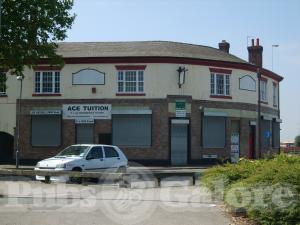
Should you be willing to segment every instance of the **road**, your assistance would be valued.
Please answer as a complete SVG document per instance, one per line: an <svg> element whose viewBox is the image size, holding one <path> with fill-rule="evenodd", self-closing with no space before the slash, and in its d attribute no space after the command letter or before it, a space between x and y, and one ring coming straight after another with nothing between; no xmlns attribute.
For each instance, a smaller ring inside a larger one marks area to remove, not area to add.
<svg viewBox="0 0 300 225"><path fill-rule="evenodd" d="M50 225L54 224L79 225L131 225L135 224L150 225L227 225L231 222L229 218L212 199L210 194L198 186L161 188L137 189L127 189L112 185L90 185L86 186L67 184L41 184L37 182L6 182L2 181L0 184L0 225Z"/></svg>

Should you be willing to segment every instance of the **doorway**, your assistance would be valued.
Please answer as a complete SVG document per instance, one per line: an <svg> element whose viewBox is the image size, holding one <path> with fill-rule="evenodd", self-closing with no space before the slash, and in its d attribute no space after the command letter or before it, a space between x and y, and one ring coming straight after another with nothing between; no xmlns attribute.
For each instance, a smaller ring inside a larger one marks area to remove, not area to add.
<svg viewBox="0 0 300 225"><path fill-rule="evenodd" d="M248 155L249 159L255 159L255 145L256 141L255 143L256 137L256 126L254 125L250 125L249 128L249 153Z"/></svg>
<svg viewBox="0 0 300 225"><path fill-rule="evenodd" d="M14 138L13 136L9 134L4 132L0 132L0 162L3 163L9 163L13 161L13 157L14 143Z"/></svg>
<svg viewBox="0 0 300 225"><path fill-rule="evenodd" d="M189 120L185 119L172 119L171 122L170 138L171 142L171 164L174 165L186 165L188 162L188 149L189 143L188 145L189 135Z"/></svg>

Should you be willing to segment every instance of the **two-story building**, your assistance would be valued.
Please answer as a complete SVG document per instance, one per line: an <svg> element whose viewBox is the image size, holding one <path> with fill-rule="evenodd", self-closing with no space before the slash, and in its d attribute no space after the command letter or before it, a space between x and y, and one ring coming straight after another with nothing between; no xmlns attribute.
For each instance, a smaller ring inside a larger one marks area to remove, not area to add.
<svg viewBox="0 0 300 225"><path fill-rule="evenodd" d="M48 59L41 59L40 64L33 68L24 71L20 121L20 160L36 160L52 156L68 145L79 143L93 143L114 144L123 149L129 160L145 163L155 163L179 165L202 162L206 159L231 159L235 162L239 157L254 158L258 156L258 122L258 86L257 69L260 68L261 141L262 153L278 152L279 148L280 115L279 110L279 83L282 77L262 67L262 47L252 39L252 45L248 47L249 55L249 63L229 53L229 43L222 41L219 45L219 49L205 46L182 43L160 41L132 42L97 42L59 43L58 54L63 57L65 63L63 67L49 65ZM12 140L14 135L16 141L20 87L20 83L15 76L8 76L7 89L1 91L0 104L0 158L13 156Z"/></svg>

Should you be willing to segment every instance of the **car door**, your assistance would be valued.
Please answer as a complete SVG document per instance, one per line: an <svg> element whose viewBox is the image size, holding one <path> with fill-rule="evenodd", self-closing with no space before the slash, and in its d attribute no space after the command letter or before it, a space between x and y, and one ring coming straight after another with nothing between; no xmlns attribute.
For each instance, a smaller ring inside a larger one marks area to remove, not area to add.
<svg viewBox="0 0 300 225"><path fill-rule="evenodd" d="M85 170L90 171L102 171L105 167L105 161L103 155L103 150L101 146L94 146L96 147L92 147L86 157L86 161Z"/></svg>
<svg viewBox="0 0 300 225"><path fill-rule="evenodd" d="M118 152L112 147L110 146L103 146L105 158L105 164L108 171L112 172L116 172L118 169L120 165L121 159Z"/></svg>

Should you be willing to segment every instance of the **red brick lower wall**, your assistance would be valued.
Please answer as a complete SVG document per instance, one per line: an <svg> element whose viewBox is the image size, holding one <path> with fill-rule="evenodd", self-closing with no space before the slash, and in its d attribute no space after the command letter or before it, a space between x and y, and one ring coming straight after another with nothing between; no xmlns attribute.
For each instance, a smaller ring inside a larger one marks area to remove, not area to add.
<svg viewBox="0 0 300 225"><path fill-rule="evenodd" d="M130 160L161 161L169 162L170 158L169 123L171 117L176 116L168 111L168 103L175 101L177 96L171 97L168 96L166 99L114 99L68 100L64 99L22 100L22 114L20 126L21 133L20 136L20 155L21 159L41 159L53 156L65 147L75 143L75 124L74 120L62 120L62 142L60 147L35 147L31 146L31 121L30 110L40 108L60 108L64 104L81 104L85 103L92 104L112 104L113 107L119 106L142 107L149 107L152 111L152 145L148 148L142 148L122 147L124 152ZM191 113L187 115L190 117L190 144L189 157L190 161L196 161L201 160L203 155L217 154L219 158L230 158L230 154L231 120L238 120L240 127L240 153L241 157L248 157L249 153L248 145L249 129L249 119L245 118L227 118L226 123L226 144L225 148L217 149L206 149L202 147L201 138L201 112L200 107L225 108L240 109L253 111L257 110L255 105L239 103L230 103L193 100L190 96L186 96L186 101L191 104ZM95 138L94 136L95 143L98 143L98 133L112 133L112 120L95 120ZM277 113L265 107L262 110L269 113ZM267 150L276 151L271 148ZM180 95L180 100L184 97Z"/></svg>

